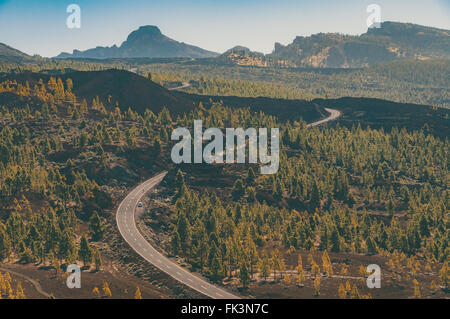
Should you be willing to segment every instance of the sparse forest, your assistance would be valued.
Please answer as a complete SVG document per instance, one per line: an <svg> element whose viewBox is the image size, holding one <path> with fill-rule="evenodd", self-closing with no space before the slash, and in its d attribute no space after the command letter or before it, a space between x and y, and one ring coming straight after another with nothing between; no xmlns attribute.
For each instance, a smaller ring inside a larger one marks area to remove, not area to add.
<svg viewBox="0 0 450 319"><path fill-rule="evenodd" d="M394 272L403 269L413 278L418 271L425 271L436 276L435 286L448 288L448 263L449 149L448 140L436 137L426 130L408 132L401 127L387 131L365 127L308 127L300 118L282 123L274 116L250 112L249 108L230 108L217 102L207 109L201 104L189 113L174 115L166 108L156 114L149 109L140 115L130 108L124 113L113 99L103 100L96 97L90 101L76 97L72 91L73 83L69 78L64 82L56 76L33 84L5 80L0 85L0 94L13 94L33 101L34 105L1 106L0 111L0 194L2 198L0 229L0 260L49 265L58 271L61 265L76 262L94 269L102 268L100 244L111 224L107 213L113 211L114 194L137 183L140 176L119 179L115 167L163 167L174 173L167 183L173 186L168 251L181 258L216 283L237 279L244 288L249 287L254 278L300 284L310 278L317 297L324 284L322 274L345 273L345 267L337 269L327 254L350 254L364 256L381 256L389 261L386 266ZM174 127L192 127L193 119L202 119L206 127L280 127L281 133L280 171L274 175L259 175L257 166L242 166L231 171L217 165L210 166L233 179L233 184L212 190L191 185L191 176L170 163L170 134ZM278 97L295 97L296 91L284 90L276 85L202 78L199 82L208 93L226 94L263 95ZM347 285L335 290L337 294L359 297L369 296ZM152 75L155 81L185 81L172 75Z"/></svg>
<svg viewBox="0 0 450 319"><path fill-rule="evenodd" d="M390 132L360 128L307 128L304 122L275 123L273 118L262 115L258 117L217 106L194 116L219 127L228 127L234 119L239 119L237 125L282 127L282 148L280 170L276 175L258 176L256 167L240 173L231 189L205 194L189 189L180 170L176 176L175 213L173 230L170 243L173 254L181 254L198 270L219 282L249 269L252 277L257 271L261 277L268 277L268 267L274 278L285 270L283 250L326 251L336 253L344 252L370 255L382 255L394 260L400 255L414 267L418 259L425 265L434 265L445 272L448 267L449 240L448 233L449 178L448 165L449 151L448 140L443 141L421 131L411 133L395 128ZM441 284L448 285L445 276ZM220 115L221 122L213 122Z"/></svg>

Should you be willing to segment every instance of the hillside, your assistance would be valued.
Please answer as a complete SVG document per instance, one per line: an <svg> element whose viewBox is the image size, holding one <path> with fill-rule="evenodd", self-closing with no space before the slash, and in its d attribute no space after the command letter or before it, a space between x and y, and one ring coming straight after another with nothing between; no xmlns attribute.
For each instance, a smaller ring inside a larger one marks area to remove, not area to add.
<svg viewBox="0 0 450 319"><path fill-rule="evenodd" d="M325 114L320 107L310 102L302 100L288 100L264 98L246 98L229 96L225 97L219 96L204 96L171 91L145 78L134 73L122 70L111 69L103 71L75 72L60 75L63 82L69 77L73 82L73 92L80 99L84 98L90 103L97 95L108 111L113 111L116 106L116 101L122 111L126 111L129 107L142 115L147 107L156 113L161 111L165 105L173 114L181 114L190 111L201 102L208 107L214 102L222 102L228 106L236 108L248 107L255 112L262 111L268 114L277 116L282 119L298 118L302 117L306 120L315 120L321 118ZM0 80L5 79L15 80L25 86L27 80L31 87L41 79L46 83L50 79L50 75L27 72L21 74L0 76ZM16 96L10 92L0 93L0 105L25 105L24 98ZM34 103L27 101L31 107Z"/></svg>
<svg viewBox="0 0 450 319"><path fill-rule="evenodd" d="M147 107L155 112L160 112L165 105L172 112L176 114L187 112L194 107L193 101L173 93L157 84L131 72L121 70L111 69L103 71L75 72L65 74L60 76L63 81L69 78L73 80L73 93L80 99L86 99L90 103L97 95L104 104L107 110L113 111L117 103L120 108L125 111L130 107L142 115ZM44 83L48 82L51 76L46 74L26 72L21 74L4 76L6 78L15 80L19 83L25 84L27 80L31 87L42 79ZM13 99L8 95L8 101ZM2 97L1 102L4 102Z"/></svg>
<svg viewBox="0 0 450 319"><path fill-rule="evenodd" d="M15 63L27 61L32 60L32 57L22 52L7 45L3 43L0 43L0 63Z"/></svg>
<svg viewBox="0 0 450 319"><path fill-rule="evenodd" d="M117 105L122 111L126 111L130 108L143 115L147 107L157 114L166 106L173 115L181 115L194 109L200 102L207 108L211 107L213 103L219 103L236 109L249 107L252 113L261 111L268 115L276 116L282 121L303 119L308 122L314 121L326 116L325 107L340 109L344 114L341 123L350 126L360 124L373 127L389 129L393 126L404 127L410 130L419 130L426 124L434 135L449 136L448 121L450 111L445 109L435 109L429 106L407 103L398 103L381 99L349 97L334 99L315 99L310 102L305 100L297 99L285 99L262 97L229 96L205 94L191 94L169 90L143 77L128 71L111 69L103 71L75 72L59 75L64 82L69 78L73 80L73 91L79 100L85 99L90 103L97 95L108 111L113 111ZM31 97L19 96L11 92L2 92L0 96L0 105L9 107L20 106L40 107L41 102ZM0 76L0 80L9 79L25 85L27 80L32 88L41 78L45 84L49 81L51 75L26 72L21 74ZM197 91L193 88L193 93Z"/></svg>
<svg viewBox="0 0 450 319"><path fill-rule="evenodd" d="M115 45L108 47L98 47L84 51L74 50L72 54L66 53L62 53L56 57L61 59L66 58L94 58L98 59L115 58L167 58L178 57L201 58L213 57L218 54L205 50L198 47L179 42L168 37L162 34L159 28L155 26L142 26L137 30L133 31L122 44L119 48Z"/></svg>
<svg viewBox="0 0 450 319"><path fill-rule="evenodd" d="M351 68L362 67L383 62L410 59L450 58L450 31L417 25L393 22L383 22L380 29L372 28L360 36L353 36L334 33L321 33L306 37L299 36L290 44L286 46L276 43L274 51L268 57L279 59L288 60L299 66L328 67L346 67Z"/></svg>
<svg viewBox="0 0 450 319"><path fill-rule="evenodd" d="M450 136L449 120L450 116L450 110L441 108L434 108L429 106L407 103L400 103L371 98L359 98L345 97L337 99L316 99L312 101L324 107L328 107L337 109L343 111L343 116L339 119L339 123L349 127L358 125L367 126L378 129L383 128L388 131L393 127L401 128L405 127L409 130L420 130L423 128L427 131L443 138Z"/></svg>

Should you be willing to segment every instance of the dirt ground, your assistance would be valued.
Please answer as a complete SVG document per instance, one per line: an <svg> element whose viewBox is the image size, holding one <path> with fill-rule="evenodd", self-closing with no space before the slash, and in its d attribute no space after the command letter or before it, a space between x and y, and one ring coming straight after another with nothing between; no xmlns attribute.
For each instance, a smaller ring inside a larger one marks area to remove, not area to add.
<svg viewBox="0 0 450 319"><path fill-rule="evenodd" d="M108 283L113 298L118 299L127 298L133 298L138 286L141 292L142 298L151 298L153 299L166 298L166 294L160 288L142 280L115 270L108 266L103 270L97 272L86 270L81 271L81 288L69 289L66 284L66 275L62 268L57 275L55 269L32 264L23 265L17 264L3 264L0 268L0 273L4 274L9 271L12 281L12 287L15 292L19 280L23 287L25 295L27 299L45 299L50 298L79 299L104 298L102 290L104 283ZM96 286L99 289L101 296L96 295L93 290Z"/></svg>
<svg viewBox="0 0 450 319"><path fill-rule="evenodd" d="M308 260L310 253L322 270L322 251L306 251L298 250L290 252L285 249L279 249L285 256L286 270L282 273L277 273L275 279L272 273L267 280L262 279L256 272L247 290L243 290L238 279L239 275L235 274L232 280L224 280L222 284L231 291L237 292L243 296L254 298L273 298L304 299L316 298L321 299L338 299L338 289L341 282L345 287L348 281L352 288L355 284L362 298L369 295L375 299L405 299L414 298L414 279L418 281L421 298L441 299L450 297L450 292L440 286L439 270L441 265L437 264L430 264L431 270L426 270L426 263L418 257L419 267L414 273L406 264L406 260L402 260L402 265L394 268L388 265L389 258L381 255L370 256L361 254L349 253L328 253L332 264L333 276L327 276L323 272L320 276L320 296L314 296L314 277L310 272L311 266ZM138 227L143 235L148 240L163 253L167 255L170 238L168 226L172 217L164 188L159 188L143 199L144 205L148 209L137 218ZM366 279L368 274L362 275L359 270L362 265L365 269L369 264L378 264L381 268L381 288L375 288L371 289L367 287ZM302 256L305 279L300 285L296 284L298 253ZM290 284L283 281L284 274L289 274L291 279ZM179 258L179 263L186 267L191 267ZM437 287L432 289L430 284L434 281ZM346 273L342 273L343 266L347 269ZM350 291L347 291L347 298L350 298ZM275 249L274 245L268 250Z"/></svg>
<svg viewBox="0 0 450 319"><path fill-rule="evenodd" d="M286 273L290 273L291 283L287 284L282 279L282 275L277 274L277 280L273 280L273 275L266 282L256 274L247 291L241 291L242 294L259 298L269 298L308 299L312 298L323 299L338 299L338 289L341 282L345 287L347 280L351 286L355 285L362 297L369 295L374 299L405 299L414 298L414 279L418 280L421 298L446 299L450 298L450 293L439 286L439 268L432 264L432 273L425 271L422 263L421 270L413 274L406 268L400 271L393 271L386 264L388 258L380 256L368 256L346 253L329 253L334 273L331 277L321 273L320 280L320 296L314 296L314 277L310 274L307 260L310 252L301 251L306 280L300 286L296 284L297 273L296 269L298 252L290 254L286 260ZM359 272L359 268L362 264L365 268L370 264L378 264L381 268L381 288L368 289L365 278ZM322 269L322 252L316 251L311 254ZM433 291L430 287L433 280L437 283L438 288ZM347 266L347 274L341 274L342 265ZM229 285L239 288L238 282L234 281ZM347 299L351 293L347 291Z"/></svg>

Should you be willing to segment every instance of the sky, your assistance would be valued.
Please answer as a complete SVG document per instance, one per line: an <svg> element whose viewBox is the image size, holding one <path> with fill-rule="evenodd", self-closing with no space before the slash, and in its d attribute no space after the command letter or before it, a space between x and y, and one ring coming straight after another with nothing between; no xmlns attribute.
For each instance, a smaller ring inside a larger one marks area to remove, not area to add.
<svg viewBox="0 0 450 319"><path fill-rule="evenodd" d="M446 29L450 29L450 0L246 0L129 0L125 1L105 0L0 0L0 42L13 47L31 55L36 54L47 57L55 56L62 52L71 52L75 49L84 50L98 46L120 45L132 31L143 25L156 25L161 29L162 33L173 39L201 47L205 49L221 53L237 45L245 46L255 51L269 53L273 50L275 41L287 45L297 36L306 36L321 32L338 32L348 34L360 34L367 31L366 21L369 15L366 11L368 4L378 4L381 9L381 21L392 21L407 22ZM81 9L81 29L69 29L65 23L69 14L65 10L71 3L79 5Z"/></svg>

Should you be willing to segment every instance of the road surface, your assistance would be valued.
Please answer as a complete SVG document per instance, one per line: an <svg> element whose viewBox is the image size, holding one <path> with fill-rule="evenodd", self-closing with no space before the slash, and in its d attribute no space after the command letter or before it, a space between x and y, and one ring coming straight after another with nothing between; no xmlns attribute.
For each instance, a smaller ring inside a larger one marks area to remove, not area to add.
<svg viewBox="0 0 450 319"><path fill-rule="evenodd" d="M330 113L330 116L324 119L308 124L308 126L313 127L318 126L325 123L330 121L335 120L341 116L341 112L337 110L328 108L325 108L326 111Z"/></svg>
<svg viewBox="0 0 450 319"><path fill-rule="evenodd" d="M146 260L176 280L197 291L213 299L235 299L239 297L221 288L211 284L204 279L196 276L160 253L141 235L136 226L135 217L136 208L142 197L150 190L161 182L164 178L167 172L163 172L141 184L129 193L119 206L117 211L116 220L120 233L127 243L140 255ZM334 120L341 116L341 112L333 109L325 108L330 114L329 117L310 124L307 126L317 126L332 120Z"/></svg>
<svg viewBox="0 0 450 319"><path fill-rule="evenodd" d="M178 281L195 290L211 298L218 299L235 299L239 297L230 293L223 289L211 284L204 279L196 276L174 262L160 253L145 240L138 230L135 221L135 213L137 205L143 196L151 189L161 182L168 172L163 172L150 179L138 186L127 195L120 205L117 211L116 220L120 233L127 243L140 255L146 260Z"/></svg>
<svg viewBox="0 0 450 319"><path fill-rule="evenodd" d="M191 87L191 84L187 82L183 82L181 86L176 87L167 89L171 91L175 90L178 90L186 88Z"/></svg>

